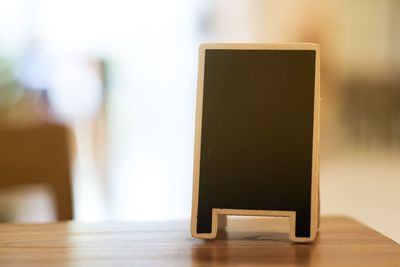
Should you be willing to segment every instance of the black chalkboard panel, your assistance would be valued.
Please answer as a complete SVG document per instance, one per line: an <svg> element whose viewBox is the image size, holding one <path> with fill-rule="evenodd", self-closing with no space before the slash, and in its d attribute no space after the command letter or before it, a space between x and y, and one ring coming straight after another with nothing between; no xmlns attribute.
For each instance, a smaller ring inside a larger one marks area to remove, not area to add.
<svg viewBox="0 0 400 267"><path fill-rule="evenodd" d="M319 61L318 46L310 44L295 44L291 45L203 45L200 49L199 80L198 87L194 183L193 198L192 231L193 236L201 238L215 238L218 214L286 216L290 217L291 228L290 238L295 241L304 242L312 241L315 237L317 221L318 149L318 123Z"/></svg>

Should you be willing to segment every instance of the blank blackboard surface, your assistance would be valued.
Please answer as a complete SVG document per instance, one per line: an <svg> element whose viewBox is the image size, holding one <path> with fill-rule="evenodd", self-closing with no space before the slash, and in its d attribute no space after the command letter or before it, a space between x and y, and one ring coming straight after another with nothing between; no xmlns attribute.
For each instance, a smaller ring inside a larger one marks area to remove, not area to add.
<svg viewBox="0 0 400 267"><path fill-rule="evenodd" d="M197 183L194 188L195 215L194 236L212 233L212 209L223 210L268 211L287 212L295 212L295 238L307 241L312 238L311 231L313 168L314 161L313 150L316 143L315 100L317 51L314 46L296 49L286 47L273 49L252 47L247 50L245 45L239 49L219 47L215 48L204 46L199 81L199 90L202 90L201 112L197 119L198 129L196 138L198 142L197 171Z"/></svg>

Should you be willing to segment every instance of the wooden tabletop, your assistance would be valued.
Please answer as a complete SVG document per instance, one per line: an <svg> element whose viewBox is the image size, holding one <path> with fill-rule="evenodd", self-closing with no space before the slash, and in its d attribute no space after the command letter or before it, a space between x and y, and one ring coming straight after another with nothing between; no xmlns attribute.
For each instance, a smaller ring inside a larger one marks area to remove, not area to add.
<svg viewBox="0 0 400 267"><path fill-rule="evenodd" d="M258 218L245 220L233 218L228 220L227 232L221 231L217 240L211 241L196 240L190 236L189 222L117 223L113 222L89 224L69 222L50 224L0 224L0 266L83 266L87 267L94 266L224 266L232 265L243 266L342 266L361 267L376 266L380 267L391 266L400 266L400 245L375 231L351 219L343 217L323 217L317 240L312 244L294 244L288 240L288 222L285 218L265 219Z"/></svg>

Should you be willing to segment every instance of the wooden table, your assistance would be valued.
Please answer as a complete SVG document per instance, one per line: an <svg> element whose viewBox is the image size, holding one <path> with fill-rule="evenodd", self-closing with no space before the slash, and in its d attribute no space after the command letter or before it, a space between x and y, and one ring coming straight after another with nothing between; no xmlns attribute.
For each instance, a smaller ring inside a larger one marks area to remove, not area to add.
<svg viewBox="0 0 400 267"><path fill-rule="evenodd" d="M333 266L369 267L400 266L400 245L375 231L351 219L343 217L323 217L317 241L313 244L294 244L289 241L287 231L289 222L284 218L266 219L228 219L227 232L222 232L215 241L206 241L194 239L189 235L189 222L125 223L103 223L87 224L70 222L38 225L4 224L0 225L0 266L105 266L117 267L122 266L226 266L230 265L245 266Z"/></svg>

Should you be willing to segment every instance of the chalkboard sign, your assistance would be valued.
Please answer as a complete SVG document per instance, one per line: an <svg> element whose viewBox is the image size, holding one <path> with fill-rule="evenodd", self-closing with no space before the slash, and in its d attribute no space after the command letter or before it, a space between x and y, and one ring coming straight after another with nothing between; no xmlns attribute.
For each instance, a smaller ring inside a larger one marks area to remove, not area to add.
<svg viewBox="0 0 400 267"><path fill-rule="evenodd" d="M318 225L319 207L319 46L314 44L207 44L200 46L196 123L192 219L192 233L193 237L210 239L216 237L218 225L218 215L239 215L282 216L289 217L290 225L289 238L296 242L309 242L315 239Z"/></svg>

